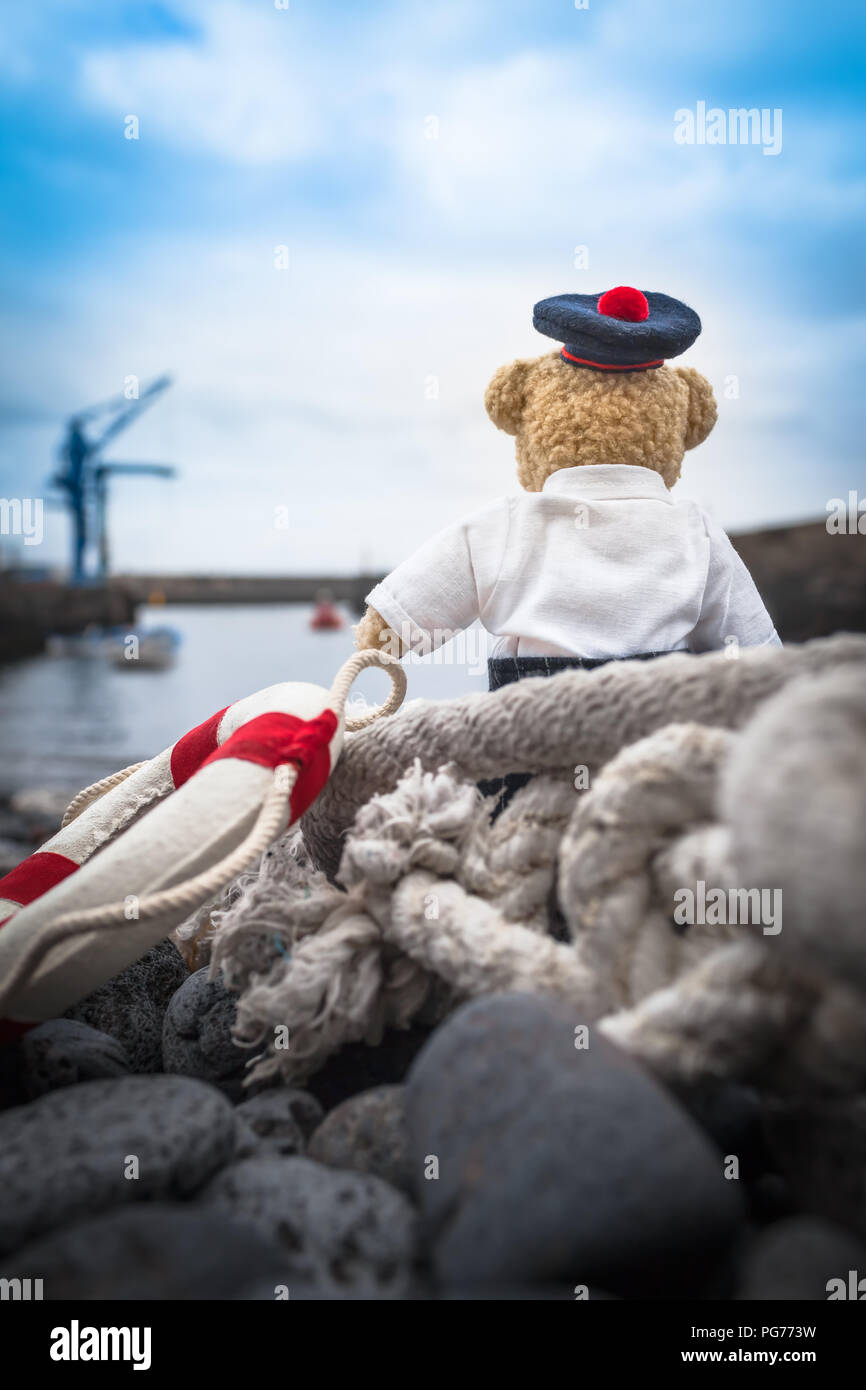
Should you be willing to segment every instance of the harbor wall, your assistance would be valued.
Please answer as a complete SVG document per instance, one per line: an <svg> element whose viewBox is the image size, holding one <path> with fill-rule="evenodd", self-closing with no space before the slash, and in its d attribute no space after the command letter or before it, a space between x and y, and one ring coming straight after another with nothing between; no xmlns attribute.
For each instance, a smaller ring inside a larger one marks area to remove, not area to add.
<svg viewBox="0 0 866 1390"><path fill-rule="evenodd" d="M365 595L383 575L372 573L361 575L118 575L107 586L74 588L46 580L25 582L0 575L0 662L39 653L52 633L78 633L93 625L126 625L135 623L138 608L146 603L187 604L311 603L324 594L361 614ZM838 631L866 631L866 537L855 530L841 534L829 533L824 520L733 535L732 540L750 571L785 642L796 642Z"/></svg>

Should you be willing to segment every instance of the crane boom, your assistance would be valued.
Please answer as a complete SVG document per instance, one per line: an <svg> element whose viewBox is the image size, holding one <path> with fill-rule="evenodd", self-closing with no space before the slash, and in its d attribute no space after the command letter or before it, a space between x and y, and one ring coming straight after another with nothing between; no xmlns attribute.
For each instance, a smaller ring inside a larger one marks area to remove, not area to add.
<svg viewBox="0 0 866 1390"><path fill-rule="evenodd" d="M108 463L98 465L95 471L95 476L100 477L111 474L146 474L164 477L175 477L178 471L173 465L168 465L152 463Z"/></svg>
<svg viewBox="0 0 866 1390"><path fill-rule="evenodd" d="M155 381L127 405L106 428L98 440L93 443L92 448L93 452L99 452L112 439L129 426L138 415L152 403L154 399L171 385L171 377L163 376Z"/></svg>
<svg viewBox="0 0 866 1390"><path fill-rule="evenodd" d="M54 481L65 490L73 528L73 547L71 573L73 583L86 583L87 553L89 543L96 539L97 554L95 580L104 581L108 568L107 508L109 478L116 474L174 477L177 471L171 465L146 462L115 463L102 461L100 455L107 443L131 425L141 412L171 385L171 376L163 375L152 382L132 401L123 396L116 396L80 412L69 422L63 449L65 468ZM113 412L114 418L94 437L85 432L84 425L93 418Z"/></svg>

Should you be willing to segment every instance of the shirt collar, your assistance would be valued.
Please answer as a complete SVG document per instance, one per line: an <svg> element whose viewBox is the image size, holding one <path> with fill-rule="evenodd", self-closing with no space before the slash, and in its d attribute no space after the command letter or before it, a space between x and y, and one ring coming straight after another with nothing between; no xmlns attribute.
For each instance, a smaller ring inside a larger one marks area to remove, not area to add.
<svg viewBox="0 0 866 1390"><path fill-rule="evenodd" d="M673 499L661 476L653 470L640 466L619 464L615 465L583 465L557 470L544 481L542 492L550 494L589 499L620 499L647 498L665 501L672 504Z"/></svg>

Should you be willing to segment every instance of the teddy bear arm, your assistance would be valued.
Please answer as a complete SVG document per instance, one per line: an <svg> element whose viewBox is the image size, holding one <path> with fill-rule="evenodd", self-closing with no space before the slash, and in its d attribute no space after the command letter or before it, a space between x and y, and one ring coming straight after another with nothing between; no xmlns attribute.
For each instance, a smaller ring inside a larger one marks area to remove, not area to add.
<svg viewBox="0 0 866 1390"><path fill-rule="evenodd" d="M398 634L391 629L386 621L375 608L368 606L363 617L354 629L356 649L362 650L370 648L386 650L394 655L401 656L405 653L406 649Z"/></svg>

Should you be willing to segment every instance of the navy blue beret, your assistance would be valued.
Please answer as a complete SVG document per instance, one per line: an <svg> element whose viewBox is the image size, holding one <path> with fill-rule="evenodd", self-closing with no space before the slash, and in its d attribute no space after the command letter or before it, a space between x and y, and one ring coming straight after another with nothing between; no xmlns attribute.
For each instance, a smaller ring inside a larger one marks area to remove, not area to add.
<svg viewBox="0 0 866 1390"><path fill-rule="evenodd" d="M540 301L534 306L533 323L538 331L564 345L560 356L574 365L605 371L637 371L662 366L665 359L680 355L694 342L702 329L698 314L682 302L659 292L643 292L624 285L601 294L563 294Z"/></svg>

